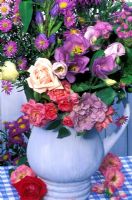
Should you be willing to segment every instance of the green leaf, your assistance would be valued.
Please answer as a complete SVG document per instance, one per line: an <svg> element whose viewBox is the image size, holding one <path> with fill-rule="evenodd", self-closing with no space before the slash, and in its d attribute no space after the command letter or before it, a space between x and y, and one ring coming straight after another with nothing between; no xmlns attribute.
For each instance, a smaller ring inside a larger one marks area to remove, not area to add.
<svg viewBox="0 0 132 200"><path fill-rule="evenodd" d="M116 90L114 90L110 87L108 88L106 88L97 92L96 93L96 94L105 104L110 105L112 104L114 100L117 95L118 94L114 91Z"/></svg>
<svg viewBox="0 0 132 200"><path fill-rule="evenodd" d="M82 132L77 132L77 136L82 136L86 134L88 132L84 131Z"/></svg>
<svg viewBox="0 0 132 200"><path fill-rule="evenodd" d="M24 26L23 31L26 33L28 29L32 18L33 12L33 5L31 0L26 0L28 1L22 1L20 4L19 9L21 18L23 25Z"/></svg>
<svg viewBox="0 0 132 200"><path fill-rule="evenodd" d="M100 57L103 57L104 55L104 51L103 50L99 50L95 52L90 62L89 68L92 69L92 66L95 60L96 59Z"/></svg>
<svg viewBox="0 0 132 200"><path fill-rule="evenodd" d="M27 164L27 157L26 156L24 157L20 157L18 162L18 166L23 164Z"/></svg>
<svg viewBox="0 0 132 200"><path fill-rule="evenodd" d="M57 138L63 139L62 138L72 135L71 134L70 129L69 131L66 127L62 127L59 129L59 133Z"/></svg>
<svg viewBox="0 0 132 200"><path fill-rule="evenodd" d="M75 92L83 92L88 90L92 87L90 86L88 81L85 82L83 83L84 82L75 84L72 85L72 90Z"/></svg>
<svg viewBox="0 0 132 200"><path fill-rule="evenodd" d="M36 102L39 102L41 99L41 94L40 94L36 92L34 92L34 98Z"/></svg>
<svg viewBox="0 0 132 200"><path fill-rule="evenodd" d="M50 35L51 35L58 32L58 31L62 25L63 22L61 21L57 23L51 30Z"/></svg>
<svg viewBox="0 0 132 200"><path fill-rule="evenodd" d="M129 75L122 77L120 81L123 83L127 84L128 85L132 84L132 75Z"/></svg>
<svg viewBox="0 0 132 200"><path fill-rule="evenodd" d="M32 89L30 88L29 87L27 83L23 83L25 84L22 86L24 86L24 90L26 97L29 102L30 99L34 99L34 93Z"/></svg>
<svg viewBox="0 0 132 200"><path fill-rule="evenodd" d="M60 126L61 120L58 119L58 120L52 122L45 128L48 130L52 130L58 128Z"/></svg>

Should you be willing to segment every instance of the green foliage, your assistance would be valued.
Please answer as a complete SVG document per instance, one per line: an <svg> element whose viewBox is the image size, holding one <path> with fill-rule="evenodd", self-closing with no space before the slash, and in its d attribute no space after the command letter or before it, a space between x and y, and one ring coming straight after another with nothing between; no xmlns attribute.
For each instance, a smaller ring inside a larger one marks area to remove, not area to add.
<svg viewBox="0 0 132 200"><path fill-rule="evenodd" d="M70 130L65 127L61 127L59 130L59 133L57 138L61 139L65 137L72 135L71 134Z"/></svg>
<svg viewBox="0 0 132 200"><path fill-rule="evenodd" d="M18 162L18 166L22 165L23 164L27 165L27 157L25 155L24 157L20 157Z"/></svg>
<svg viewBox="0 0 132 200"><path fill-rule="evenodd" d="M114 91L116 90L114 90L110 87L108 88L106 88L97 92L96 93L96 94L105 104L110 105L114 102L114 100L117 95L118 94Z"/></svg>
<svg viewBox="0 0 132 200"><path fill-rule="evenodd" d="M132 75L127 74L129 75L124 75L121 79L121 83L124 83L128 85L132 84Z"/></svg>
<svg viewBox="0 0 132 200"><path fill-rule="evenodd" d="M58 128L60 126L61 120L57 119L59 120L56 120L48 124L49 125L45 128L48 130L52 130Z"/></svg>
<svg viewBox="0 0 132 200"><path fill-rule="evenodd" d="M20 5L19 9L22 22L24 27L23 26L23 31L26 33L29 27L30 23L32 19L33 11L33 5L31 0L25 0L27 1L22 1L20 4Z"/></svg>

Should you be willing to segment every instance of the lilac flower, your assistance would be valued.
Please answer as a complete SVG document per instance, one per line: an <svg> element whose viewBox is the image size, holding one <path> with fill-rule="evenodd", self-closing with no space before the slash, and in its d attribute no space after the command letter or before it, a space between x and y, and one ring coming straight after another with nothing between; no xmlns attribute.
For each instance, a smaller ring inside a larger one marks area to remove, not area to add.
<svg viewBox="0 0 132 200"><path fill-rule="evenodd" d="M12 28L12 24L11 20L7 19L3 19L1 20L0 21L0 30L5 33L11 30Z"/></svg>
<svg viewBox="0 0 132 200"><path fill-rule="evenodd" d="M76 78L76 75L79 73L84 73L89 70L87 66L88 62L89 62L89 58L85 56L76 56L73 62L71 62L69 66L67 75L66 76L67 80L71 83L75 82Z"/></svg>
<svg viewBox="0 0 132 200"><path fill-rule="evenodd" d="M8 95L10 95L12 91L13 87L12 83L9 81L3 80L2 83L2 87L1 85L2 89L2 93L3 91Z"/></svg>
<svg viewBox="0 0 132 200"><path fill-rule="evenodd" d="M117 42L110 44L104 52L105 54L105 56L109 56L109 55L113 56L114 60L116 57L119 57L123 55L125 55L125 48L121 43Z"/></svg>
<svg viewBox="0 0 132 200"><path fill-rule="evenodd" d="M91 130L95 125L98 122L103 122L106 116L105 113L108 109L106 105L94 94L86 93L85 92L80 100L79 104L78 104L73 107L73 111L70 114L70 116L74 124L74 127L77 132L82 132L87 130Z"/></svg>
<svg viewBox="0 0 132 200"><path fill-rule="evenodd" d="M97 5L101 3L101 0L77 0L77 2L83 5Z"/></svg>
<svg viewBox="0 0 132 200"><path fill-rule="evenodd" d="M7 57L10 58L14 57L17 52L17 43L11 40L5 45L4 50L4 52Z"/></svg>
<svg viewBox="0 0 132 200"><path fill-rule="evenodd" d="M24 57L19 57L17 60L17 64L18 68L22 70L26 70L27 68L27 59Z"/></svg>
<svg viewBox="0 0 132 200"><path fill-rule="evenodd" d="M69 11L66 12L64 16L64 23L67 28L69 28L73 26L74 26L76 21L75 16L73 12L69 10Z"/></svg>
<svg viewBox="0 0 132 200"><path fill-rule="evenodd" d="M56 34L54 34L50 35L50 37L48 39L50 44L54 44L56 40Z"/></svg>
<svg viewBox="0 0 132 200"><path fill-rule="evenodd" d="M53 18L57 16L59 12L59 6L56 2L56 5L55 3L50 12L50 14Z"/></svg>
<svg viewBox="0 0 132 200"><path fill-rule="evenodd" d="M55 62L52 67L52 70L55 75L60 79L64 79L67 73L67 65L62 61L60 62Z"/></svg>
<svg viewBox="0 0 132 200"><path fill-rule="evenodd" d="M115 59L110 55L110 56L98 58L94 61L92 71L93 71L93 75L94 75L100 78L107 78L107 75L115 69L116 67Z"/></svg>
<svg viewBox="0 0 132 200"><path fill-rule="evenodd" d="M38 35L35 40L35 45L38 50L46 50L48 48L49 44L49 42L46 36L46 35L41 33L41 34Z"/></svg>

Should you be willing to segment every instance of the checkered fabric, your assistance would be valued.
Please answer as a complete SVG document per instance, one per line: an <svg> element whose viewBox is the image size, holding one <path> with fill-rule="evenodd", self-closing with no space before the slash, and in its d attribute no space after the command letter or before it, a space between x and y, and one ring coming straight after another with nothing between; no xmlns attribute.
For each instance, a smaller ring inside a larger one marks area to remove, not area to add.
<svg viewBox="0 0 132 200"><path fill-rule="evenodd" d="M15 188L12 187L9 180L9 170L13 167L0 167L0 200L20 200L20 199L15 189ZM121 191L125 192L127 196L126 200L132 200L132 156L128 156L130 157L121 157L121 160L123 164L122 172L124 173L125 177L125 182L123 186L120 191ZM89 200L107 200L110 199L102 194L91 193ZM98 181L98 183L103 181L103 176L98 172L96 172L94 176L92 178L92 184L97 183Z"/></svg>

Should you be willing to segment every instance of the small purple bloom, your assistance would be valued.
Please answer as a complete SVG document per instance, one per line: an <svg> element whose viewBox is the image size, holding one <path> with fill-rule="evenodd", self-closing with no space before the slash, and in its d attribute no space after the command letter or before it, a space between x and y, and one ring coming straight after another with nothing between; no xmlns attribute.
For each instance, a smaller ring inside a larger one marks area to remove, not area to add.
<svg viewBox="0 0 132 200"><path fill-rule="evenodd" d="M92 69L93 73L93 75L94 75L100 78L107 78L107 74L108 76L110 72L111 73L117 66L115 62L115 58L114 60L113 56L110 55L110 56L98 58L94 61Z"/></svg>
<svg viewBox="0 0 132 200"><path fill-rule="evenodd" d="M3 80L2 83L2 87L1 85L2 89L2 93L3 91L8 95L10 95L12 91L13 87L12 83L9 81Z"/></svg>
<svg viewBox="0 0 132 200"><path fill-rule="evenodd" d="M50 44L54 44L56 40L56 34L51 34L53 35L50 35L49 39L48 39Z"/></svg>
<svg viewBox="0 0 132 200"><path fill-rule="evenodd" d="M95 125L98 122L103 122L106 116L105 113L108 109L106 105L94 94L88 93L84 93L78 104L73 107L73 111L70 114L70 116L74 124L74 127L77 132L82 132L87 130L91 130Z"/></svg>
<svg viewBox="0 0 132 200"><path fill-rule="evenodd" d="M76 0L56 0L56 3L58 3L59 9L59 10L61 13L65 13L65 11L70 10L71 10L75 7L76 3Z"/></svg>
<svg viewBox="0 0 132 200"><path fill-rule="evenodd" d="M8 19L3 19L1 20L0 21L0 31L4 32L5 33L11 30L12 28L12 21Z"/></svg>
<svg viewBox="0 0 132 200"><path fill-rule="evenodd" d="M11 40L5 45L4 50L4 52L7 57L10 58L14 57L17 52L17 43Z"/></svg>
<svg viewBox="0 0 132 200"><path fill-rule="evenodd" d="M101 2L101 0L78 0L76 1L82 5L99 5Z"/></svg>
<svg viewBox="0 0 132 200"><path fill-rule="evenodd" d="M24 57L19 57L17 60L17 64L18 68L22 70L26 70L27 68L27 59Z"/></svg>
<svg viewBox="0 0 132 200"><path fill-rule="evenodd" d="M40 11L37 11L36 14L35 18L36 24L37 24L40 25L38 24L43 24L44 20L43 15Z"/></svg>
<svg viewBox="0 0 132 200"><path fill-rule="evenodd" d="M56 5L55 3L50 12L50 14L53 18L57 16L59 12L59 6L56 2Z"/></svg>
<svg viewBox="0 0 132 200"><path fill-rule="evenodd" d="M66 12L64 16L64 23L67 28L72 28L70 27L74 26L76 21L75 16L73 12L69 10L69 11Z"/></svg>
<svg viewBox="0 0 132 200"><path fill-rule="evenodd" d="M41 33L41 34L38 35L35 40L35 47L39 50L46 50L48 48L49 44L49 42L46 36L46 35Z"/></svg>

